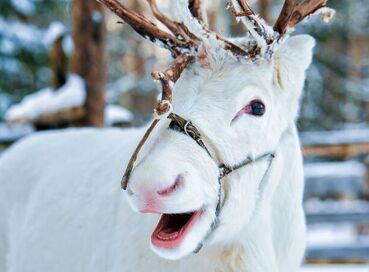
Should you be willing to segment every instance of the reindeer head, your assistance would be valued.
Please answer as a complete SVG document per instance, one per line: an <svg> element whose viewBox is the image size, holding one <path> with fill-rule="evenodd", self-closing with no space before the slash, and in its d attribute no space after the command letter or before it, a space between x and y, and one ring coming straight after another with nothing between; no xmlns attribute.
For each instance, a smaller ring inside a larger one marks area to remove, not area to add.
<svg viewBox="0 0 369 272"><path fill-rule="evenodd" d="M174 0L177 21L173 21L159 11L154 0L148 0L154 15L168 30L162 30L144 16L129 9L115 0L99 0L134 28L141 36L170 50L175 60L165 72L153 73L153 77L162 83L162 97L155 110L155 119L132 155L122 182L123 189L127 189L129 202L136 211L162 214L161 218L151 237L152 249L164 258L177 259L197 250L204 243L231 243L237 240L238 233L249 224L256 208L260 184L268 171L282 134L297 116L299 99L305 78L305 71L311 62L314 39L306 35L288 37L290 30L307 16L322 10L326 19L332 16L332 11L325 8L326 0L306 0L296 6L295 0L286 0L279 17L273 28L253 13L245 0L233 0L229 5L234 15L242 21L248 31L246 37L232 40L224 38L210 30L205 22L199 0ZM139 154L138 162L134 165Z"/></svg>

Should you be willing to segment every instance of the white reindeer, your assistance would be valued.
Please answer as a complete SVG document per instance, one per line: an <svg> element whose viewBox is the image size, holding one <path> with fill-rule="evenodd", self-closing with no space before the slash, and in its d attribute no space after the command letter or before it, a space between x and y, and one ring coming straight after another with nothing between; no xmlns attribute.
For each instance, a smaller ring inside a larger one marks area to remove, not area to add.
<svg viewBox="0 0 369 272"><path fill-rule="evenodd" d="M115 0L99 0L129 24L141 35L169 49L176 60L166 72L152 74L162 83L163 95L156 109L156 118L135 150L134 148L145 129L85 129L40 133L16 144L0 158L0 271L10 272L157 271L213 271L286 272L298 270L304 254L305 238L305 226L302 205L303 183L302 158L295 123L306 70L311 61L314 41L310 36L302 35L289 38L287 34L302 19L326 6L324 0L306 0L296 6L293 0L287 0L273 29L257 17L244 0L233 0L231 8L236 17L240 18L249 31L248 37L232 40L224 38L208 29L198 0L179 0L175 1L177 21L171 20L158 10L154 0L149 1L155 16L168 28L163 31L143 16L130 10ZM132 209L147 215L132 212L119 188L122 167L133 153L122 183Z"/></svg>

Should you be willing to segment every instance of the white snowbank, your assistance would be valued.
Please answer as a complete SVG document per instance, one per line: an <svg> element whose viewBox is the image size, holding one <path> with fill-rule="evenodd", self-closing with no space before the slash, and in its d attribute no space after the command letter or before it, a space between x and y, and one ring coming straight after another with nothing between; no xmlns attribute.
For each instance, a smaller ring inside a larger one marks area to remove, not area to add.
<svg viewBox="0 0 369 272"><path fill-rule="evenodd" d="M132 121L133 119L133 114L128 110L127 109L117 105L107 105L105 108L105 114L104 112L105 118L105 125L107 126L111 126L116 123L128 123Z"/></svg>
<svg viewBox="0 0 369 272"><path fill-rule="evenodd" d="M54 91L50 88L46 88L27 96L18 104L12 106L6 113L5 117L6 121L10 123L18 121L31 121L36 119L41 115L45 113L55 112L74 107L82 106L84 104L86 97L86 92L85 83L83 79L77 75L71 75L68 79L67 83L59 89Z"/></svg>

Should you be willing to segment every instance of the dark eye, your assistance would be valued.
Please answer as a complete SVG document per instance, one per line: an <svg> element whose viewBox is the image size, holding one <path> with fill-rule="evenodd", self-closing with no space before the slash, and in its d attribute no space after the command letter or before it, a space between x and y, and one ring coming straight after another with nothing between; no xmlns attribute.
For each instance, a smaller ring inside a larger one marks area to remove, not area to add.
<svg viewBox="0 0 369 272"><path fill-rule="evenodd" d="M257 100L250 102L250 111L249 113L256 116L260 116L264 115L265 111L265 106L261 101Z"/></svg>

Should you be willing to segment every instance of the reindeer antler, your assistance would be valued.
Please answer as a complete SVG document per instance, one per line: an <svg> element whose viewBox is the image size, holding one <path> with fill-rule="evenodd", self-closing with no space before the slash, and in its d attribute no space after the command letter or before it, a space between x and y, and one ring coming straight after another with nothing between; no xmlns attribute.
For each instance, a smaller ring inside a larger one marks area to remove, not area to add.
<svg viewBox="0 0 369 272"><path fill-rule="evenodd" d="M189 8L191 12L191 13L200 23L205 25L206 24L205 19L205 17L202 10L202 1L200 0L189 0Z"/></svg>
<svg viewBox="0 0 369 272"><path fill-rule="evenodd" d="M278 19L274 26L274 30L278 32L280 35L284 35L287 31L295 26L307 17L326 7L327 3L327 0L305 0L296 6L296 0L286 0L283 7ZM325 15L329 20L333 15L332 10L327 9Z"/></svg>
<svg viewBox="0 0 369 272"><path fill-rule="evenodd" d="M292 14L296 6L296 0L286 0L284 3L283 7L277 20L275 24L274 25L273 29L279 33L281 35L285 34L286 30Z"/></svg>
<svg viewBox="0 0 369 272"><path fill-rule="evenodd" d="M246 28L257 43L260 49L264 49L268 45L272 43L273 39L273 31L270 30L270 26L268 25L261 19L255 14L248 4L246 0L232 0L229 3L231 10L236 18L241 19Z"/></svg>
<svg viewBox="0 0 369 272"><path fill-rule="evenodd" d="M270 56L273 51L272 47L275 40L279 38L305 18L326 6L327 0L305 0L296 6L295 0L286 0L276 23L273 28L267 24L253 12L246 0L231 0L230 6L234 15L242 20L250 34L256 40L256 47L253 43L246 49L211 31L206 24L204 15L201 8L202 0L174 0L178 11L181 22L172 20L159 10L155 0L147 0L156 19L166 26L170 32L162 30L154 23L141 14L129 9L117 0L96 0L102 3L121 18L143 37L153 42L159 41L161 46L169 50L175 59L168 69L163 72L152 72L153 78L160 81L162 86L162 96L154 111L154 120L135 149L125 171L122 181L122 188L126 189L130 175L139 152L162 116L171 111L172 95L172 86L180 77L185 68L197 58L201 61L206 50L198 50L201 43L214 44L206 40L215 41L217 45L231 52L236 56L255 60L258 55Z"/></svg>
<svg viewBox="0 0 369 272"><path fill-rule="evenodd" d="M258 46L255 50L259 50L261 54L270 51L268 50L275 40L280 39L288 30L292 28L308 16L323 10L326 6L328 0L304 0L298 5L296 5L296 0L285 0L282 10L272 30L268 24L254 13L248 4L246 0L230 0L229 5L235 17L241 20L251 35L255 40ZM326 9L322 18L328 21L333 17L334 13L332 9Z"/></svg>

